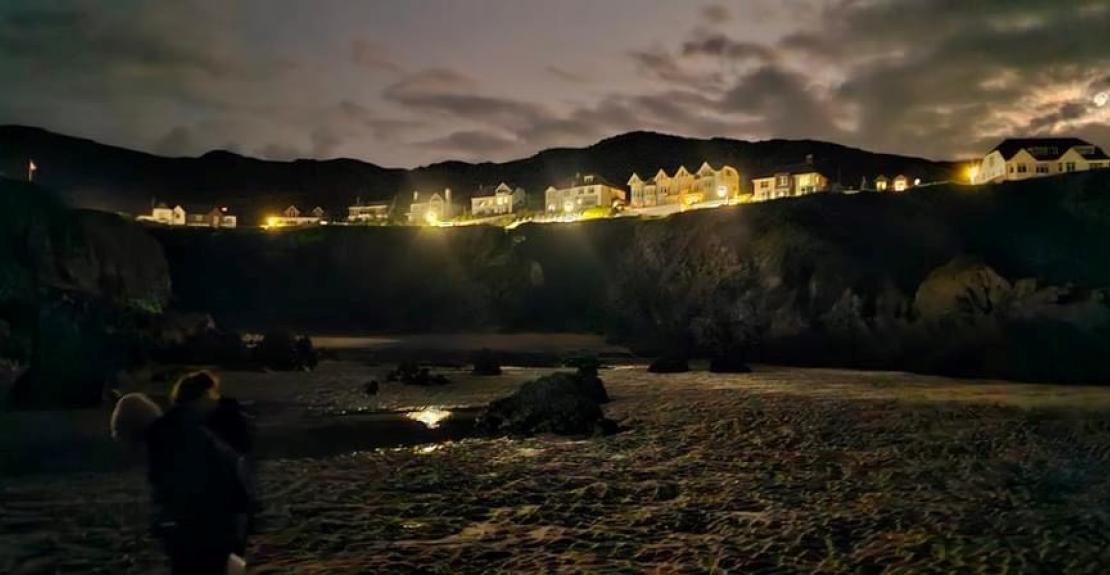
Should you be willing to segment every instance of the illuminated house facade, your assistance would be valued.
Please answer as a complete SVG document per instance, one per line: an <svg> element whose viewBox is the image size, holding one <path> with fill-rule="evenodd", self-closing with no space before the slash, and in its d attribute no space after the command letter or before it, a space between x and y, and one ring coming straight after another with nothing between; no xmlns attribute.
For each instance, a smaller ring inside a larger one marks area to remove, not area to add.
<svg viewBox="0 0 1110 575"><path fill-rule="evenodd" d="M492 191L480 188L478 194L471 198L471 214L477 217L503 215L508 215L525 208L526 194L522 188L518 187L514 189L503 182Z"/></svg>
<svg viewBox="0 0 1110 575"><path fill-rule="evenodd" d="M387 203L373 203L363 204L359 201L356 205L348 207L348 215L347 220L351 223L361 223L384 222L389 220L391 209L391 204Z"/></svg>
<svg viewBox="0 0 1110 575"><path fill-rule="evenodd" d="M149 215L141 215L137 217L138 220L172 226L206 227L217 228L233 228L237 226L237 217L229 213L226 207L213 208L207 212L189 212L180 205L176 205L172 208L160 203L152 209Z"/></svg>
<svg viewBox="0 0 1110 575"><path fill-rule="evenodd" d="M545 192L545 210L549 213L578 213L594 208L603 207L608 208L626 202L626 191L617 187L594 174L577 174L574 179L559 187L551 186Z"/></svg>
<svg viewBox="0 0 1110 575"><path fill-rule="evenodd" d="M917 179L912 180L904 175L900 174L891 179L884 175L877 176L874 181L874 191L885 192L889 191L900 192L906 191L919 183Z"/></svg>
<svg viewBox="0 0 1110 575"><path fill-rule="evenodd" d="M681 165L672 177L661 168L654 176L644 179L634 172L628 183L631 194L630 208L642 208L671 204L690 205L706 202L726 202L737 198L740 193L740 180L739 173L735 168L726 165L714 170L706 161L696 172L692 173Z"/></svg>
<svg viewBox="0 0 1110 575"><path fill-rule="evenodd" d="M144 221L168 225L185 225L186 221L187 213L182 206L176 205L172 208L163 203L158 203L151 211L149 215L141 215L136 218L140 221Z"/></svg>
<svg viewBox="0 0 1110 575"><path fill-rule="evenodd" d="M1087 170L1104 169L1110 167L1110 157L1100 148L1084 140L1076 138L1027 138L1023 139L1006 139L988 153L978 164L970 167L969 180L974 184L991 183L1026 179Z"/></svg>
<svg viewBox="0 0 1110 575"><path fill-rule="evenodd" d="M826 192L830 189L829 179L810 162L794 166L781 167L759 172L752 179L753 192L752 201L763 201L781 198L802 196L814 193Z"/></svg>
<svg viewBox="0 0 1110 575"><path fill-rule="evenodd" d="M423 195L418 191L413 191L413 199L407 217L409 224L423 224L434 225L440 222L449 220L454 217L455 213L451 200L451 189L444 189L444 194L434 193L430 195Z"/></svg>
<svg viewBox="0 0 1110 575"><path fill-rule="evenodd" d="M309 212L303 212L294 205L290 205L278 216L269 216L265 222L267 227L293 227L319 224L325 221L326 212L322 208L318 206Z"/></svg>

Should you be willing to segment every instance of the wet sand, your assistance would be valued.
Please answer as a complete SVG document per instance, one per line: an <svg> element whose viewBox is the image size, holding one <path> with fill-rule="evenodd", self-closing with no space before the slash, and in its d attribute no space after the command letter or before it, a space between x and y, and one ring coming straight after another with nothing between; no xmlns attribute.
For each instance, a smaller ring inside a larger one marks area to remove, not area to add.
<svg viewBox="0 0 1110 575"><path fill-rule="evenodd" d="M657 376L636 365L602 372L614 401L605 409L626 431L604 439L461 440L443 443L264 461L260 472L267 507L249 556L256 573L389 573L588 572L611 573L980 572L1103 573L1110 570L1110 389L962 381L897 373L765 368L748 375L685 374ZM155 543L146 536L146 494L141 470L106 473L69 473L5 478L0 489L0 572L160 573L164 569ZM284 426L401 408L476 405L503 394L544 370L518 370L500 378L460 378L449 387L427 389L385 384L379 397L360 396L357 388L368 368L361 364L331 361L312 374L227 374L228 391L284 408L270 424Z"/></svg>

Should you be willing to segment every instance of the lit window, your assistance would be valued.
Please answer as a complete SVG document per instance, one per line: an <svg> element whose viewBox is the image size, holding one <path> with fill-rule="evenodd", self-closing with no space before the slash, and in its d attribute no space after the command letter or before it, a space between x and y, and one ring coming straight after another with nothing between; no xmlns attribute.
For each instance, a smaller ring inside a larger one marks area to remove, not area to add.
<svg viewBox="0 0 1110 575"><path fill-rule="evenodd" d="M1036 165L1036 173L1041 174L1049 174L1049 168L1048 164L1041 163Z"/></svg>

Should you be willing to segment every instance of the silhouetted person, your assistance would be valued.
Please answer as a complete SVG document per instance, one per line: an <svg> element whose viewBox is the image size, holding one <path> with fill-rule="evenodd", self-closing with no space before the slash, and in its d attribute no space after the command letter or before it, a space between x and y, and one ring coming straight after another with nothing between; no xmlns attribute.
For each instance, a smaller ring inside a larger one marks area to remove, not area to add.
<svg viewBox="0 0 1110 575"><path fill-rule="evenodd" d="M224 574L231 554L242 555L246 541L248 516L252 507L251 489L243 454L236 451L210 424L214 417L218 426L236 429L230 407L220 407L218 382L208 373L200 372L181 378L172 391L173 407L151 425L147 433L149 477L155 511L155 534L164 541L174 574ZM232 441L243 440L232 431Z"/></svg>

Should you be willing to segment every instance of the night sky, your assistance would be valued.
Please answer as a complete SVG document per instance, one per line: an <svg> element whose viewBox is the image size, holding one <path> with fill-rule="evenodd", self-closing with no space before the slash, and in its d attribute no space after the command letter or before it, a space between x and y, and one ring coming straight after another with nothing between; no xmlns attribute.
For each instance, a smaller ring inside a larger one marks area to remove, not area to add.
<svg viewBox="0 0 1110 575"><path fill-rule="evenodd" d="M2 0L0 10L0 124L26 124L168 155L195 155L218 147L270 159L352 157L390 166L408 167L445 159L506 160L556 146L582 146L621 132L643 129L700 137L825 139L876 150L947 159L972 155L1011 135L1074 134L1110 145L1110 105L1097 95L1110 89L1110 0L781 0L721 2L674 0L441 0L351 1L263 0L59 2L44 0Z"/></svg>

